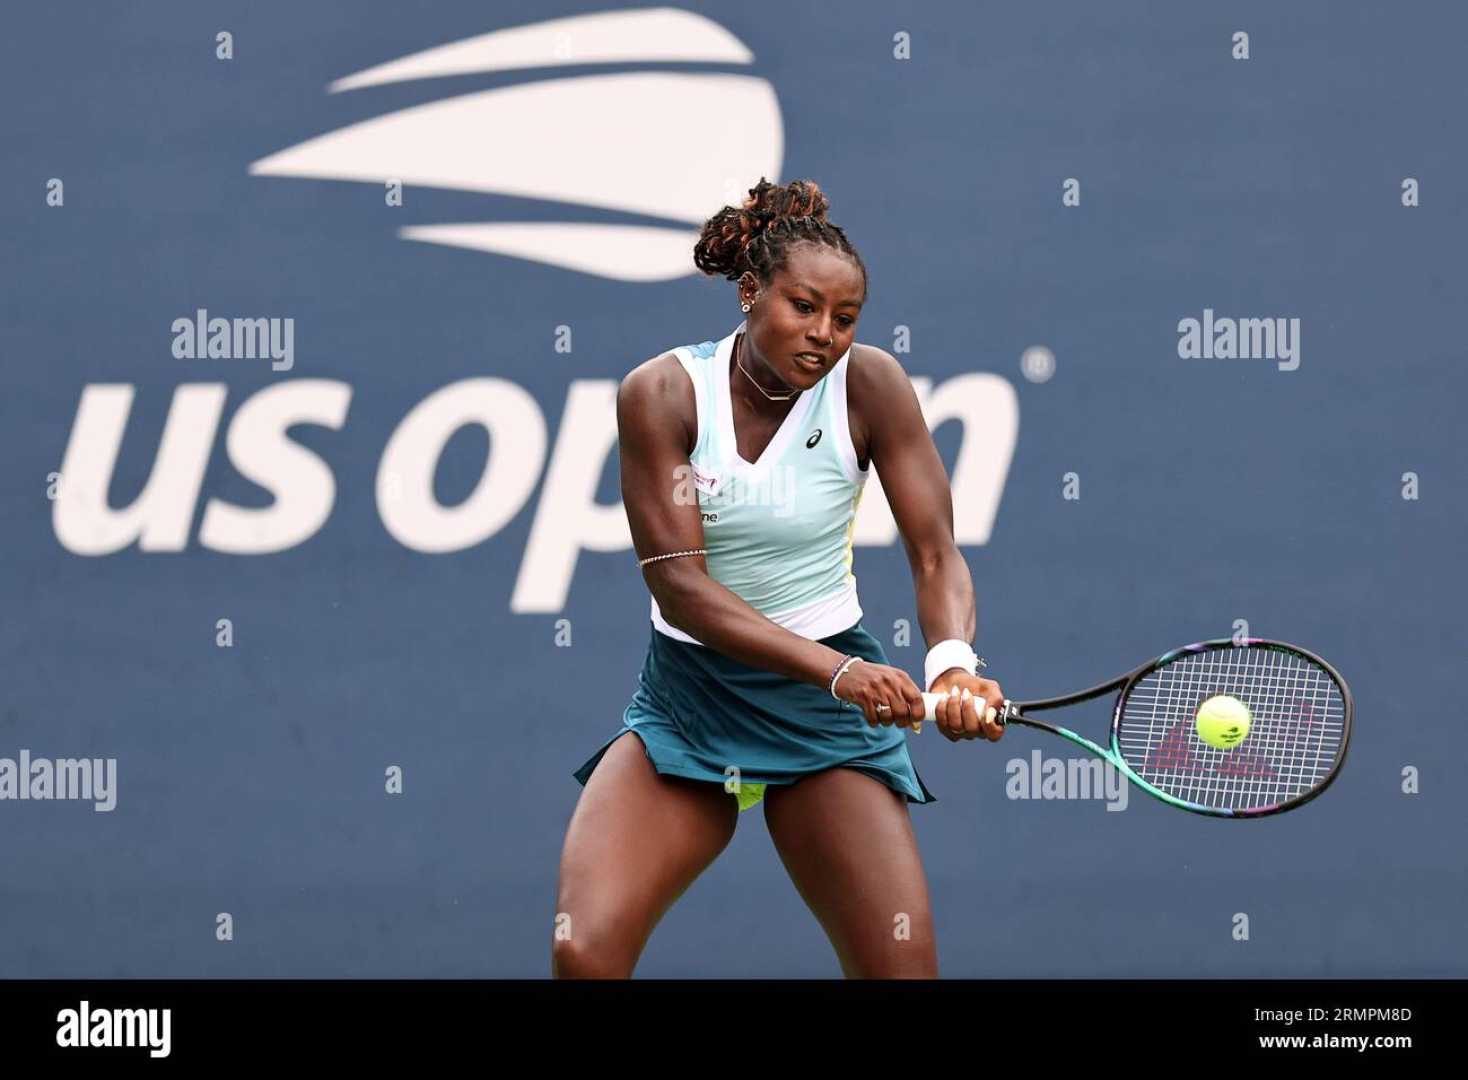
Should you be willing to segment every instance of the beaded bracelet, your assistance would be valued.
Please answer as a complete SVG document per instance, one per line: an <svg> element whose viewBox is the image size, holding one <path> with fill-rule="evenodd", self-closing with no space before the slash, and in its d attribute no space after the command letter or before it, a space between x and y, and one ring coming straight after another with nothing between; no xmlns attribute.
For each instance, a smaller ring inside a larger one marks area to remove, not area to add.
<svg viewBox="0 0 1468 1080"><path fill-rule="evenodd" d="M843 700L835 694L835 685L841 674L857 662L861 662L863 658L856 656L846 656L836 669L831 679L829 688L833 698L839 701Z"/></svg>
<svg viewBox="0 0 1468 1080"><path fill-rule="evenodd" d="M638 566L641 567L649 563L665 559L694 555L707 554L707 548L701 548L692 550L676 552L645 558L638 561Z"/></svg>

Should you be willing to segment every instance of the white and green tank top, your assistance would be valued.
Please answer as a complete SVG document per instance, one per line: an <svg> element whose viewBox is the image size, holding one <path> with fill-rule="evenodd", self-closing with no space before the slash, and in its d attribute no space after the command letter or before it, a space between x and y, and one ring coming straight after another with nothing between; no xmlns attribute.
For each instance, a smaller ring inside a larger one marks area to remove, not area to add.
<svg viewBox="0 0 1468 1080"><path fill-rule="evenodd" d="M853 566L852 536L856 512L869 470L860 469L848 425L846 385L850 348L815 386L801 393L757 462L746 462L737 451L729 386L734 340L748 325L743 322L723 339L672 350L694 386L698 426L697 440L690 457L693 475L680 479L680 493L695 494L700 505L709 574L771 620L812 641L847 630L861 619ZM680 641L703 644L665 621L653 597L650 613L655 629Z"/></svg>

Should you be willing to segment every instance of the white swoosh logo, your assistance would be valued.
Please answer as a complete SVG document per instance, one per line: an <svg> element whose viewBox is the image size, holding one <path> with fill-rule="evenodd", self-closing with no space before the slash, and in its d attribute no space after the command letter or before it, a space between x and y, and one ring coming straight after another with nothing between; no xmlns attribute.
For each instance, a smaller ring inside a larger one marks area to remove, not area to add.
<svg viewBox="0 0 1468 1080"><path fill-rule="evenodd" d="M769 82L754 75L640 72L558 78L467 94L385 114L297 144L251 163L250 174L413 185L536 198L681 222L679 227L592 222L464 222L403 227L400 238L507 255L623 281L664 281L695 272L690 254L700 226L714 208L738 201L759 175L778 181L783 154L783 127L778 100ZM573 17L503 30L404 57L335 81L332 91L413 79L541 66L635 60L749 62L751 54L723 28L700 15L668 8Z"/></svg>
<svg viewBox="0 0 1468 1080"><path fill-rule="evenodd" d="M578 64L643 61L675 61L749 64L754 54L725 28L701 15L672 8L660 8L581 15L501 30L413 54L334 81L328 88L331 93L393 82L443 76Z"/></svg>

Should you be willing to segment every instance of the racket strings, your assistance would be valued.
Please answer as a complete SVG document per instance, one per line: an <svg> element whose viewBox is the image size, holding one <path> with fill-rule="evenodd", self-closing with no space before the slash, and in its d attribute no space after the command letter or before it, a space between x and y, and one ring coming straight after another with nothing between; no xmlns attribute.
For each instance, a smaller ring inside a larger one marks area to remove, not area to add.
<svg viewBox="0 0 1468 1080"><path fill-rule="evenodd" d="M1210 809L1260 810L1295 800L1324 782L1332 773L1344 746L1345 700L1331 674L1304 656L1276 647L1249 645L1217 648L1180 655L1138 680L1124 699L1117 737L1119 753L1138 776L1167 794ZM1250 711L1251 723L1247 736L1233 749L1214 748L1199 737L1195 723L1198 708L1207 698L1223 694L1240 699Z"/></svg>

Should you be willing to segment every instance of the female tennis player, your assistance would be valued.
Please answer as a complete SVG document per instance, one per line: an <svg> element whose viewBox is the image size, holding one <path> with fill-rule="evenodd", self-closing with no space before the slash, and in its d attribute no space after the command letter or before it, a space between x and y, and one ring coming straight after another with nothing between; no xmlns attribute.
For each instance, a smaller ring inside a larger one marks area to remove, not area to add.
<svg viewBox="0 0 1468 1080"><path fill-rule="evenodd" d="M974 591L967 566L954 541L949 482L907 376L892 355L852 341L867 291L866 267L840 228L827 221L828 199L813 182L773 185L762 178L739 209L728 205L705 224L693 254L698 269L735 281L745 321L721 340L680 347L637 366L621 383L617 399L622 492L635 551L652 599L650 645L621 729L574 774L585 787L570 821L561 860L551 969L556 977L629 977L657 921L732 839L739 811L762 801L769 832L797 890L825 929L846 977L937 977L936 949L927 887L906 804L935 801L910 760L904 730L925 716L921 691L905 671L889 665L881 644L863 628L852 566L852 525L865 480L875 464L907 549L927 651L925 685L946 695L934 718L948 740L1000 739L1001 687L976 673Z"/></svg>

